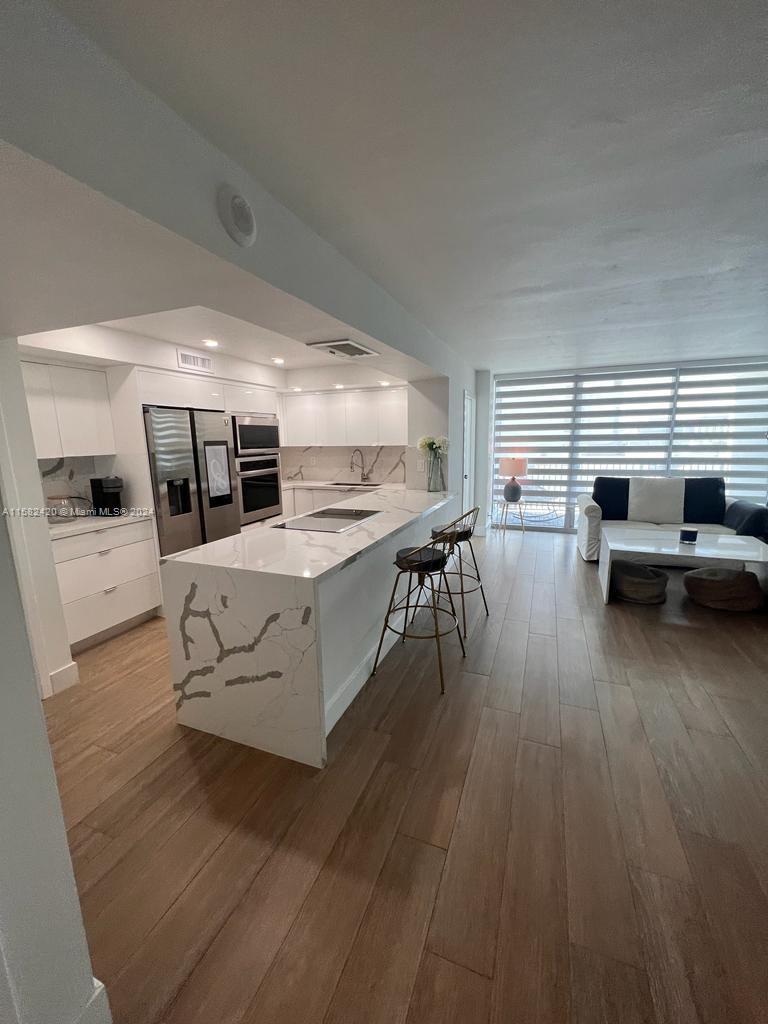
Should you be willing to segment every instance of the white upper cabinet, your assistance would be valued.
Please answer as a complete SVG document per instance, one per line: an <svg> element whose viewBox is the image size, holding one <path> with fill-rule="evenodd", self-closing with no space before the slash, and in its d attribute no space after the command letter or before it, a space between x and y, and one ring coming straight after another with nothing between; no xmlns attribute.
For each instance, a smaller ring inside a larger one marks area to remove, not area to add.
<svg viewBox="0 0 768 1024"><path fill-rule="evenodd" d="M62 454L66 456L76 456L114 454L116 450L106 376L103 371L51 365L49 369L60 433Z"/></svg>
<svg viewBox="0 0 768 1024"><path fill-rule="evenodd" d="M111 454L116 452L106 376L103 371L23 362L22 369L36 452L38 459Z"/></svg>
<svg viewBox="0 0 768 1024"><path fill-rule="evenodd" d="M405 388L394 388L380 391L356 391L284 396L282 430L283 444L290 446L350 446L407 445L407 392Z"/></svg>
<svg viewBox="0 0 768 1024"><path fill-rule="evenodd" d="M373 446L379 444L379 435L378 394L362 391L348 393L345 397L346 413L346 445Z"/></svg>
<svg viewBox="0 0 768 1024"><path fill-rule="evenodd" d="M225 384L223 388L225 402L224 407L226 412L235 413L248 413L275 414L277 410L277 392L253 386L254 387Z"/></svg>
<svg viewBox="0 0 768 1024"><path fill-rule="evenodd" d="M21 365L29 413L37 458L41 459L62 457L62 446L56 409L48 366L44 364L22 362Z"/></svg>
<svg viewBox="0 0 768 1024"><path fill-rule="evenodd" d="M342 446L348 444L345 395L321 394L316 397L318 401L318 439L316 443L322 446Z"/></svg>
<svg viewBox="0 0 768 1024"><path fill-rule="evenodd" d="M216 380L198 376L157 372L142 370L138 374L140 397L143 404L221 410L225 409L224 385Z"/></svg>
<svg viewBox="0 0 768 1024"><path fill-rule="evenodd" d="M319 444L318 433L319 395L307 394L285 396L283 404L284 412L284 421L281 425L282 444L289 446L301 447Z"/></svg>
<svg viewBox="0 0 768 1024"><path fill-rule="evenodd" d="M379 424L378 444L382 445L399 446L406 446L408 442L407 413L407 390L403 388L381 390L377 393Z"/></svg>

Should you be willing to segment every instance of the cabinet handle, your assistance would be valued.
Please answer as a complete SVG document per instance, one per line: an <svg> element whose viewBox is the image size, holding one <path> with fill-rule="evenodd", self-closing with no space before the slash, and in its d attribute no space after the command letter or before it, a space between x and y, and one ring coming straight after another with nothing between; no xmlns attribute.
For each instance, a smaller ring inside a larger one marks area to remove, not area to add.
<svg viewBox="0 0 768 1024"><path fill-rule="evenodd" d="M104 594L108 594L113 592L117 589L117 585L107 588L103 591Z"/></svg>
<svg viewBox="0 0 768 1024"><path fill-rule="evenodd" d="M103 556L109 554L110 554L112 549L104 549L97 552L98 556Z"/></svg>

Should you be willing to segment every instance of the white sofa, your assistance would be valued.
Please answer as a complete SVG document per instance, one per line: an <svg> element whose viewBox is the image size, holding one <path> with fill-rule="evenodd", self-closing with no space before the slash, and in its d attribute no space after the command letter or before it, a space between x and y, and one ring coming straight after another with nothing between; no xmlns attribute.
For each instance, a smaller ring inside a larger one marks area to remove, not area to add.
<svg viewBox="0 0 768 1024"><path fill-rule="evenodd" d="M707 523L701 524L693 522L657 523L645 521L625 520L602 520L602 508L595 502L590 494L582 493L577 496L578 511L577 545L582 558L587 561L598 561L601 539L601 530L603 526L612 526L627 529L671 531L678 531L683 528L698 529L701 533L724 534L735 534L736 530L720 524ZM726 498L726 509L733 503L733 499Z"/></svg>

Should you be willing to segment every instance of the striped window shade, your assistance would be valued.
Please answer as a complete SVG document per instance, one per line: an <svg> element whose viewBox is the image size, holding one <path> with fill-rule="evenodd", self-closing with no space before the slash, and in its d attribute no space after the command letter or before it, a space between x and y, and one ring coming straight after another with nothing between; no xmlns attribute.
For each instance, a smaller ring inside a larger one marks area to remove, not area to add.
<svg viewBox="0 0 768 1024"><path fill-rule="evenodd" d="M495 384L493 440L493 499L501 500L506 479L499 474L501 458L526 457L528 468L522 483L527 522L556 529L574 528L577 494L591 491L595 475L638 476L725 476L727 495L765 503L768 496L768 361L718 364L640 367L528 377L496 376Z"/></svg>

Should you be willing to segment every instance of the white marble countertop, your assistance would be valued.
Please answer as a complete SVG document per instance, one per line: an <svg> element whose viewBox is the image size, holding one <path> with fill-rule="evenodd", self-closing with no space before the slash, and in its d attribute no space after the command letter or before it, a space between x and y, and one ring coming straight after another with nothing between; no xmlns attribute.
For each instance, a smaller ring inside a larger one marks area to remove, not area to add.
<svg viewBox="0 0 768 1024"><path fill-rule="evenodd" d="M456 496L451 493L410 490L386 485L377 489L370 489L365 495L357 494L333 505L337 507L361 508L380 513L342 534L265 528L250 531L191 549L162 561L176 561L222 568L243 569L266 574L318 580L332 574L415 522L449 503Z"/></svg>
<svg viewBox="0 0 768 1024"><path fill-rule="evenodd" d="M151 519L152 515L131 515L110 517L106 516L77 516L54 523L49 523L49 532L52 540L92 532L101 531Z"/></svg>
<svg viewBox="0 0 768 1024"><path fill-rule="evenodd" d="M317 481L301 479L297 480L282 480L282 489L312 489L344 492L345 489L357 490L374 491L384 488L405 491L405 484L379 483L372 487L355 481Z"/></svg>

